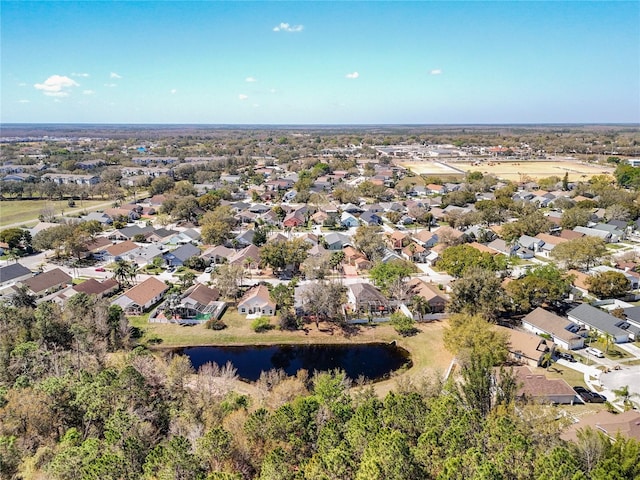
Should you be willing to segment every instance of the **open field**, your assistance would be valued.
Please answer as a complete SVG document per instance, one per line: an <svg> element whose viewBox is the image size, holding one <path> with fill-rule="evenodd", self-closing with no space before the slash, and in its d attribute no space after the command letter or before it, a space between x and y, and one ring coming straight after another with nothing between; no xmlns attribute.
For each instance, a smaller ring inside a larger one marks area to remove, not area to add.
<svg viewBox="0 0 640 480"><path fill-rule="evenodd" d="M280 330L276 328L262 333L255 333L250 327L251 321L238 314L235 309L229 309L221 319L228 327L220 331L208 330L201 325L195 326L182 326L171 324L147 323L147 316L130 318L130 323L145 332L141 342L156 339L162 340L158 345L161 349L173 347L201 345L242 345L294 343L298 344L337 343L351 343L390 342L395 340L399 346L410 352L413 366L405 372L401 371L399 376L409 380L419 381L425 378L430 378L435 374L444 374L452 358L451 354L444 348L442 336L447 322L437 322L417 324L418 333L411 337L400 337L390 325L364 326L354 327L353 332L346 333L333 325L321 323L319 329L313 324L308 324L306 331L302 330L290 332ZM392 388L396 383L396 378L376 383L376 391L383 392Z"/></svg>
<svg viewBox="0 0 640 480"><path fill-rule="evenodd" d="M8 200L0 201L0 226L4 226L16 224L34 225L37 221L39 215L45 207L52 207L56 215L80 213L86 210L87 212L94 211L96 207L102 207L107 208L111 206L114 201L102 200L76 200L76 206L72 208L68 206L68 200L58 200L54 201L46 200Z"/></svg>
<svg viewBox="0 0 640 480"><path fill-rule="evenodd" d="M506 180L521 181L528 177L532 179L537 179L552 176L563 177L567 172L569 181L584 181L595 175L612 174L613 168L595 164L589 164L577 161L562 159L541 161L537 160L507 161L485 161L479 162L450 161L445 165L439 162L430 161L416 162L401 162L403 166L418 174L440 176L444 174L450 175L456 171L446 170L443 166L462 171L479 171L485 174L491 174Z"/></svg>

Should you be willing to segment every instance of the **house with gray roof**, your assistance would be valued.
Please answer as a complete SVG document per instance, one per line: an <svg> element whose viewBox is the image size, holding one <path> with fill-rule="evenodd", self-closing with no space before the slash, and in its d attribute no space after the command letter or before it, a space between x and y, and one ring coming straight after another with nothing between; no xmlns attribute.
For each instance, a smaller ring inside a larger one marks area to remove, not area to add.
<svg viewBox="0 0 640 480"><path fill-rule="evenodd" d="M538 307L523 318L522 323L523 328L537 335L549 335L555 344L566 350L580 349L584 347L584 337L579 334L581 327L560 316L554 314L540 307Z"/></svg>
<svg viewBox="0 0 640 480"><path fill-rule="evenodd" d="M615 238L611 233L605 230L598 229L580 226L576 226L573 230L575 232L581 233L587 236L597 237L602 239L608 243L614 242L614 243L619 241L619 239L616 235Z"/></svg>
<svg viewBox="0 0 640 480"><path fill-rule="evenodd" d="M170 252L164 254L163 256L167 264L171 266L181 266L189 258L193 256L200 256L201 252L199 248L191 244L185 244Z"/></svg>
<svg viewBox="0 0 640 480"><path fill-rule="evenodd" d="M1 267L0 268L0 287L2 287L14 284L32 277L33 273L30 270L19 263L14 263Z"/></svg>
<svg viewBox="0 0 640 480"><path fill-rule="evenodd" d="M625 343L629 341L629 334L623 327L624 321L588 304L582 304L567 313L568 319L578 325L584 326L599 333L601 335L611 335L616 343Z"/></svg>

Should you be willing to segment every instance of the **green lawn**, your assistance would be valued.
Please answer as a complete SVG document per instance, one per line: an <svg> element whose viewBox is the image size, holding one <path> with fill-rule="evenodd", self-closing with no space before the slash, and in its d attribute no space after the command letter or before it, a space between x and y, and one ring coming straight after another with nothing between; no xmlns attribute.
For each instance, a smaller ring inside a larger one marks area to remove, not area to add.
<svg viewBox="0 0 640 480"><path fill-rule="evenodd" d="M15 224L19 222L29 226L35 225L42 210L46 207L53 207L56 215L60 215L64 212L68 214L72 212L80 213L85 209L88 213L97 205L101 205L105 208L108 208L112 202L108 200L101 199L99 200L77 200L74 208L68 207L68 200L59 200L55 201L43 200L11 200L0 201L0 226Z"/></svg>

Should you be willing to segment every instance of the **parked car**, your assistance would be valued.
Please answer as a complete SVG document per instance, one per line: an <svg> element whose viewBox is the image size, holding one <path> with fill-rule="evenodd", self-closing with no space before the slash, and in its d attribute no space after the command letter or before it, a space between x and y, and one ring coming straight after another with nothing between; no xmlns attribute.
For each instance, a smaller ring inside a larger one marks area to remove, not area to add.
<svg viewBox="0 0 640 480"><path fill-rule="evenodd" d="M97 272L104 272L106 271L104 267L99 267L94 270Z"/></svg>
<svg viewBox="0 0 640 480"><path fill-rule="evenodd" d="M563 352L558 352L557 354L558 358L566 360L570 362L576 362L576 361L575 357L571 354Z"/></svg>
<svg viewBox="0 0 640 480"><path fill-rule="evenodd" d="M207 267L204 271L204 273L211 273L213 271L213 267Z"/></svg>
<svg viewBox="0 0 640 480"><path fill-rule="evenodd" d="M596 392L591 391L581 386L572 387L576 393L581 400L585 403L603 403L607 401L606 397Z"/></svg>
<svg viewBox="0 0 640 480"><path fill-rule="evenodd" d="M586 353L594 356L598 358L603 358L605 357L604 353L600 350L596 348L592 347L589 347L585 349L585 351Z"/></svg>

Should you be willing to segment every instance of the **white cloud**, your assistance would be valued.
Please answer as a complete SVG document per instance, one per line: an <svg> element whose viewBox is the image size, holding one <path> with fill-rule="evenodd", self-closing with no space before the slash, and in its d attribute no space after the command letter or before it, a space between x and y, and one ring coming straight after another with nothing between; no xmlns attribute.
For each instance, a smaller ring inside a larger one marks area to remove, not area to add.
<svg viewBox="0 0 640 480"><path fill-rule="evenodd" d="M18 87L26 87L28 84L25 82L20 82L19 84L18 82Z"/></svg>
<svg viewBox="0 0 640 480"><path fill-rule="evenodd" d="M248 95L244 94L239 94L238 97L239 100L243 101L248 99L249 98Z"/></svg>
<svg viewBox="0 0 640 480"><path fill-rule="evenodd" d="M124 78L120 75L114 72L111 72L109 77L112 79L121 79Z"/></svg>
<svg viewBox="0 0 640 480"><path fill-rule="evenodd" d="M288 23L283 23L285 22L281 23L277 26L273 28L273 31L276 32L284 31L285 32L300 32L304 29L303 25L291 25Z"/></svg>
<svg viewBox="0 0 640 480"><path fill-rule="evenodd" d="M85 95L91 95L95 94L95 91L91 90L83 90L82 94Z"/></svg>
<svg viewBox="0 0 640 480"><path fill-rule="evenodd" d="M76 77L81 77L86 78L90 76L90 74L86 73L77 73L73 72L75 73L71 73L71 76Z"/></svg>
<svg viewBox="0 0 640 480"><path fill-rule="evenodd" d="M170 92L172 95L176 94L177 93L177 89L173 88L175 89L171 89Z"/></svg>
<svg viewBox="0 0 640 480"><path fill-rule="evenodd" d="M104 86L107 87L111 88L116 87L117 87L117 84L115 83L105 83Z"/></svg>
<svg viewBox="0 0 640 480"><path fill-rule="evenodd" d="M259 108L260 105L256 103L251 106L254 108Z"/></svg>
<svg viewBox="0 0 640 480"><path fill-rule="evenodd" d="M42 91L46 96L65 97L69 95L68 90L72 87L76 87L80 85L70 78L65 76L56 75L52 75L42 83L33 84L35 88Z"/></svg>
<svg viewBox="0 0 640 480"><path fill-rule="evenodd" d="M277 93L277 90L275 88L271 88L269 91L269 93L273 94Z"/></svg>
<svg viewBox="0 0 640 480"><path fill-rule="evenodd" d="M438 75L442 74L442 70L440 69L433 69L428 73L431 75Z"/></svg>
<svg viewBox="0 0 640 480"><path fill-rule="evenodd" d="M257 79L253 77L250 76L246 78L245 81L249 83L257 82Z"/></svg>
<svg viewBox="0 0 640 480"><path fill-rule="evenodd" d="M22 100L18 100L18 103L23 103L21 104L30 103L30 100L24 99L20 99Z"/></svg>
<svg viewBox="0 0 640 480"><path fill-rule="evenodd" d="M359 74L358 72L354 72L352 73L348 73L346 76L347 79L355 79L359 78Z"/></svg>

